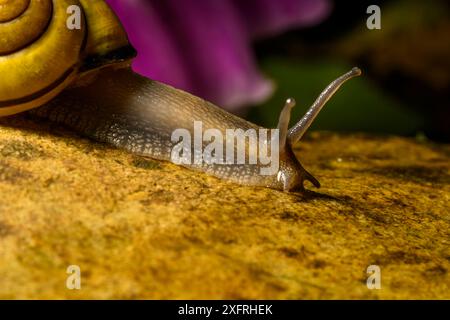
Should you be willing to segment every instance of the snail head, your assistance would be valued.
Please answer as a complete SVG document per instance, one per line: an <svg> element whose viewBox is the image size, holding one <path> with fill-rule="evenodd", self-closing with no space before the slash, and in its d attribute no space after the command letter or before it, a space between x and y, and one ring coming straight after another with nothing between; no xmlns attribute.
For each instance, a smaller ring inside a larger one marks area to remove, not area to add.
<svg viewBox="0 0 450 320"><path fill-rule="evenodd" d="M276 179L273 183L283 190L288 191L296 189L303 189L304 180L310 181L316 188L320 187L320 182L303 168L300 162L297 158L293 150L294 145L302 138L328 100L332 97L342 84L353 77L361 75L361 70L355 67L329 84L320 94L313 104L306 113L293 127L289 129L289 124L291 111L296 102L293 98L287 99L285 105L280 114L277 128L279 132L280 167Z"/></svg>

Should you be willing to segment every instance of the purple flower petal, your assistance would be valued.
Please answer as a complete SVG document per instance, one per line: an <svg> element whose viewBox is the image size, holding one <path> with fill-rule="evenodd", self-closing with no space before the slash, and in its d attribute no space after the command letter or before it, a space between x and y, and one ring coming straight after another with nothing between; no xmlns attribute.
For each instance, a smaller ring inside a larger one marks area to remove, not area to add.
<svg viewBox="0 0 450 320"><path fill-rule="evenodd" d="M126 30L130 41L138 53L137 57L133 60L132 66L134 71L142 75L188 91L192 91L193 87L185 66L184 58L177 46L176 41L165 23L161 19L159 14L148 0L132 0L128 1L118 0L105 0L118 15L123 25Z"/></svg>
<svg viewBox="0 0 450 320"><path fill-rule="evenodd" d="M235 109L244 105L258 104L270 96L273 91L273 85L258 70L251 46L251 38L280 32L290 27L310 25L319 22L331 10L328 0L185 0L181 1L171 0L107 0L122 21L132 44L139 53L133 64L133 70L152 79L160 81L190 92L229 109Z"/></svg>
<svg viewBox="0 0 450 320"><path fill-rule="evenodd" d="M275 1L271 0L232 0L235 5L239 10L248 30L249 36L258 38L263 37L272 36L292 28L312 26L324 20L331 13L331 3L327 0L279 0Z"/></svg>
<svg viewBox="0 0 450 320"><path fill-rule="evenodd" d="M259 71L253 57L251 45L246 36L245 28L241 22L240 17L234 6L228 1L208 1L186 0L182 2L175 0L166 0L153 2L158 4L158 12L163 13L164 21L170 21L171 32L174 34L188 64L189 70L195 84L193 93L203 97L222 106L234 107L261 102L267 98L272 92L272 83L265 79Z"/></svg>

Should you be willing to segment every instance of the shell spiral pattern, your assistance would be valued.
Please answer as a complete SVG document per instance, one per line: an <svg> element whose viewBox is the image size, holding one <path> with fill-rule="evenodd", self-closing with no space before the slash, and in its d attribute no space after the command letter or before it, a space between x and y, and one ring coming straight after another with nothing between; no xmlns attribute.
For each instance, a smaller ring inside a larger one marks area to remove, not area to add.
<svg viewBox="0 0 450 320"><path fill-rule="evenodd" d="M67 26L67 8L74 4L82 8L80 1L70 0L0 0L0 72L2 80L0 88L0 116L15 113L41 105L54 97L74 79L80 62L80 53L86 41L86 28L71 31ZM85 21L83 12L81 21Z"/></svg>

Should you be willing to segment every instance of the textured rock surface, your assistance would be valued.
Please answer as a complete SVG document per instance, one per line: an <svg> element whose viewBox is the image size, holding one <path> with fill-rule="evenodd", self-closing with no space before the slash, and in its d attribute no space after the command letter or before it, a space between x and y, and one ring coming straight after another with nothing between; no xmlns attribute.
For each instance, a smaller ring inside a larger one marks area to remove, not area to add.
<svg viewBox="0 0 450 320"><path fill-rule="evenodd" d="M78 137L62 129L21 119L0 120L0 298L285 298L289 299L324 298L450 298L450 148L398 137L343 136L314 133L297 149L306 168L322 182L323 187L317 191L288 194L269 189L242 187L172 165L136 157ZM382 290L369 290L366 286L366 267L372 264L380 265L382 275ZM73 264L81 266L82 290L66 290L66 268Z"/></svg>

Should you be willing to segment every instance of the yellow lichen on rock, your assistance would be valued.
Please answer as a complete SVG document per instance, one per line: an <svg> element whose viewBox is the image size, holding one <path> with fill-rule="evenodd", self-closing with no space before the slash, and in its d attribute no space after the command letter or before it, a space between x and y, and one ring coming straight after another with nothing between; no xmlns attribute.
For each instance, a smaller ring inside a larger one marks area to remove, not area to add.
<svg viewBox="0 0 450 320"><path fill-rule="evenodd" d="M58 127L21 118L0 120L0 298L212 298L279 299L352 298L372 299L423 298L450 298L450 148L398 137L374 137L363 135L312 134L296 150L305 167L321 181L323 188L305 193L285 193L269 189L240 186L166 163L138 157L79 137ZM81 270L81 290L68 290L66 286L68 265L79 265ZM378 265L381 269L381 290L369 290L366 285L368 265Z"/></svg>

